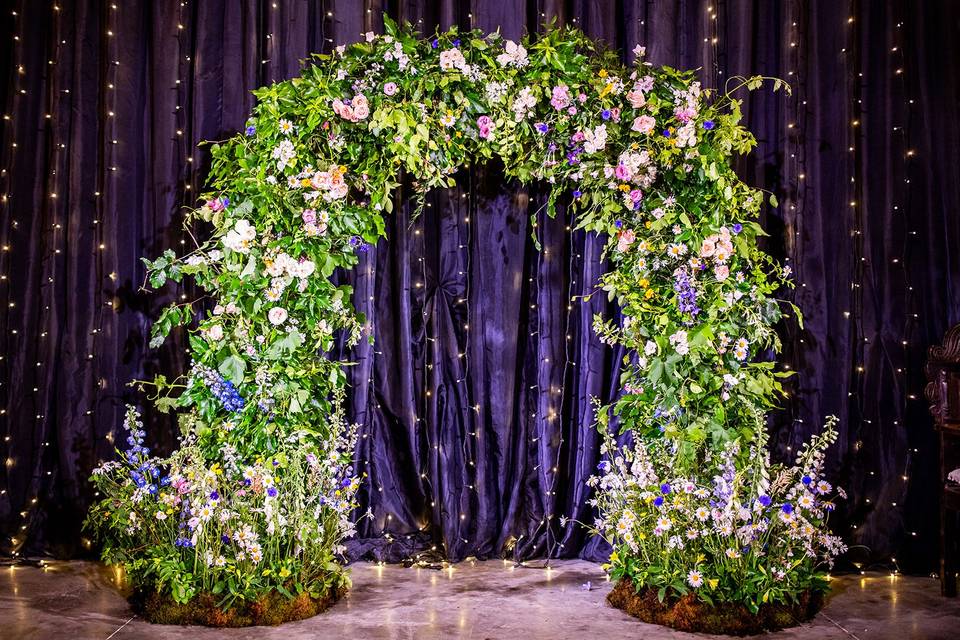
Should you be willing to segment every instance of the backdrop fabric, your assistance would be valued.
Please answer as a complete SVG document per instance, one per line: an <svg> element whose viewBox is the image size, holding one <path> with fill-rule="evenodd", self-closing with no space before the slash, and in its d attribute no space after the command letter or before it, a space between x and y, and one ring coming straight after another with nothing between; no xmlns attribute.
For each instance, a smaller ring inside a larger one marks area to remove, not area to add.
<svg viewBox="0 0 960 640"><path fill-rule="evenodd" d="M187 369L183 333L156 352L145 348L150 324L173 297L199 295L188 286L145 294L141 258L190 242L180 225L182 207L196 205L210 155L198 142L222 139L242 128L254 102L250 89L297 75L303 60L381 28L384 13L430 32L456 24L519 37L548 23L574 24L623 54L642 44L651 63L698 69L705 87L722 87L735 75L764 74L789 81L793 95L762 90L744 96L745 123L759 138L757 151L737 163L743 179L778 195L780 207L763 211L767 250L792 265L798 288L783 294L803 309L805 323L783 322L781 368L796 371L785 406L771 417L775 456L787 460L830 413L840 416L840 439L829 455L830 476L850 492L834 523L864 561L930 568L937 534L935 442L923 395L925 352L960 315L960 201L957 67L960 7L950 2L675 0L500 0L238 0L5 2L0 43L0 241L0 455L0 551L72 554L90 545L79 525L93 496L88 472L121 444L124 403L145 401L126 382ZM546 186L505 182L502 167L487 165L462 170L455 189L430 193L425 214L413 220L407 202L388 220L388 238L365 254L357 270L336 277L352 283L376 344L333 356L350 360L350 416L362 426L355 463L368 477L361 495L363 518L350 554L395 561L431 548L451 560L508 555L604 558L607 549L572 520L594 521L587 481L601 459L591 400L615 398L622 353L599 343L591 329L593 315L618 312L596 289L603 239L572 230L564 212L551 220L541 211ZM152 445L163 452L177 444L173 418L147 414ZM542 252L533 246L530 217L536 213Z"/></svg>

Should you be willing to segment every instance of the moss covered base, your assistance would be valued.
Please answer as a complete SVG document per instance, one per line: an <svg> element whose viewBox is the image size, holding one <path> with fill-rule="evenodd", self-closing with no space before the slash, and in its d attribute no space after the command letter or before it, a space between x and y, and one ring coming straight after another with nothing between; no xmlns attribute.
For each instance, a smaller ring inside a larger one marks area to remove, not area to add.
<svg viewBox="0 0 960 640"><path fill-rule="evenodd" d="M752 613L743 605L736 603L723 603L712 606L698 600L691 594L676 600L660 603L655 589L642 589L638 594L630 581L619 581L607 598L610 604L645 622L666 626L680 630L694 632L735 635L750 635L794 626L810 619L822 608L824 601L823 594L819 592L805 592L795 605L776 604L762 605L757 615Z"/></svg>
<svg viewBox="0 0 960 640"><path fill-rule="evenodd" d="M139 592L131 596L130 601L136 612L149 622L158 624L197 625L216 627L274 626L287 622L305 619L316 615L326 610L347 592L344 588L332 591L316 599L305 593L291 600L278 592L272 592L254 601L237 602L227 610L217 606L223 597L207 593L198 595L185 604L176 603L169 595L152 592Z"/></svg>

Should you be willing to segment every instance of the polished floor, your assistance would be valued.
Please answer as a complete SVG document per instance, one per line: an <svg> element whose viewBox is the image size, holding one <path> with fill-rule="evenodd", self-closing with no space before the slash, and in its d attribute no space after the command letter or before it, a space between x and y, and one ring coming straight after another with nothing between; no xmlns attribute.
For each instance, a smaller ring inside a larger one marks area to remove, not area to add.
<svg viewBox="0 0 960 640"><path fill-rule="evenodd" d="M37 640L211 638L268 640L276 638L422 639L453 638L532 640L539 638L641 638L653 640L708 637L682 633L642 623L606 605L605 596L611 587L595 564L579 561L557 562L551 570L510 566L500 561L462 563L451 570L437 571L360 563L353 566L354 587L350 595L322 616L280 627L227 630L151 625L135 618L115 588L116 573L92 562L51 563L44 568L21 567L0 569L0 638ZM764 638L823 639L960 639L960 601L941 598L935 579L869 574L834 579L835 588L826 609L811 623Z"/></svg>

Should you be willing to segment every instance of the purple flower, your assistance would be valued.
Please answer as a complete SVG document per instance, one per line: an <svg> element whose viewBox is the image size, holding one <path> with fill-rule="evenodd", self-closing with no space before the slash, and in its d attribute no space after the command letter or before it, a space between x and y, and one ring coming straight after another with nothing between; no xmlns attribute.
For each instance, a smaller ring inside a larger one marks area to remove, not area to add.
<svg viewBox="0 0 960 640"><path fill-rule="evenodd" d="M605 109L601 112L601 116L603 120L608 120L611 116L611 112L609 109Z"/></svg>
<svg viewBox="0 0 960 640"><path fill-rule="evenodd" d="M786 514L790 514L793 512L793 508L792 504L788 503L784 503L781 507L781 511Z"/></svg>
<svg viewBox="0 0 960 640"><path fill-rule="evenodd" d="M663 494L668 494L672 491L670 485L665 483L660 486L660 489Z"/></svg>
<svg viewBox="0 0 960 640"><path fill-rule="evenodd" d="M654 499L653 504L658 507L663 506L661 505L665 502L663 496L659 496Z"/></svg>
<svg viewBox="0 0 960 640"><path fill-rule="evenodd" d="M742 232L744 226L740 223L736 223L732 226L732 230L734 234L738 234Z"/></svg>
<svg viewBox="0 0 960 640"><path fill-rule="evenodd" d="M213 501L218 501L220 498L219 493L216 491L212 491L209 495L210 500Z"/></svg>
<svg viewBox="0 0 960 640"><path fill-rule="evenodd" d="M807 475L804 475L801 480L804 485L810 485L812 481L811 477Z"/></svg>
<svg viewBox="0 0 960 640"><path fill-rule="evenodd" d="M439 45L439 41L436 38L431 41L431 46L433 49L437 49Z"/></svg>
<svg viewBox="0 0 960 640"><path fill-rule="evenodd" d="M247 136L251 136L255 135L256 131L256 126L251 124L246 127L245 132Z"/></svg>
<svg viewBox="0 0 960 640"><path fill-rule="evenodd" d="M692 316L696 316L700 310L697 304L697 292L692 282L688 273L685 269L678 269L675 273L674 290L678 295L678 307L681 313L687 313Z"/></svg>
<svg viewBox="0 0 960 640"><path fill-rule="evenodd" d="M713 121L711 120L705 120L702 125L705 130L712 130L715 126Z"/></svg>
<svg viewBox="0 0 960 640"><path fill-rule="evenodd" d="M771 498L766 495L762 495L758 497L758 502L764 507L768 507L771 503Z"/></svg>
<svg viewBox="0 0 960 640"><path fill-rule="evenodd" d="M623 222L620 218L614 221L615 228L620 229L624 228L623 227Z"/></svg>
<svg viewBox="0 0 960 640"><path fill-rule="evenodd" d="M456 39L452 41L452 45L455 47L459 47L461 43L460 39Z"/></svg>
<svg viewBox="0 0 960 640"><path fill-rule="evenodd" d="M578 189L574 191L573 192L573 197L578 199L582 196L582 192Z"/></svg>
<svg viewBox="0 0 960 640"><path fill-rule="evenodd" d="M663 136L668 138L671 137L671 132L668 130L670 129L665 129L661 132Z"/></svg>
<svg viewBox="0 0 960 640"><path fill-rule="evenodd" d="M274 487L269 487L267 490L267 495L271 497L276 497L278 493L277 489Z"/></svg>
<svg viewBox="0 0 960 640"><path fill-rule="evenodd" d="M542 134L546 134L549 130L549 126L545 123L541 122L537 122L534 126L535 126L536 130Z"/></svg>
<svg viewBox="0 0 960 640"><path fill-rule="evenodd" d="M221 542L224 544L229 544L230 542L230 537L225 534L221 536Z"/></svg>

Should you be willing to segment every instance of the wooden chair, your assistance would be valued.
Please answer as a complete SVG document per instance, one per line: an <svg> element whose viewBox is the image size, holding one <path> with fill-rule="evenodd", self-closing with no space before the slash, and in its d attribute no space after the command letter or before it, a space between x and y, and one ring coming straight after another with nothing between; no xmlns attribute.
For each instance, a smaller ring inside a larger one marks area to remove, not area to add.
<svg viewBox="0 0 960 640"><path fill-rule="evenodd" d="M939 438L940 508L941 531L940 536L940 567L941 591L944 596L957 597L957 564L958 531L957 520L960 513L960 484L947 479L947 474L960 467L960 325L956 325L946 333L942 344L930 347L926 367L927 384L925 393Z"/></svg>

